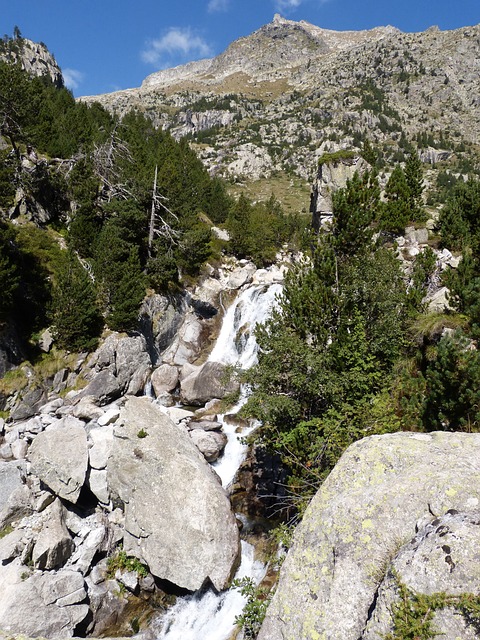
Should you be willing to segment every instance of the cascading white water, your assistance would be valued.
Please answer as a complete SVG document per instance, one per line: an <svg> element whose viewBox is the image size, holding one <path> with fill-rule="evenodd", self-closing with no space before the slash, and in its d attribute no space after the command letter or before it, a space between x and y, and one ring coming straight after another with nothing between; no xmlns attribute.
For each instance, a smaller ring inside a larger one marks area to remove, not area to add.
<svg viewBox="0 0 480 640"><path fill-rule="evenodd" d="M157 640L226 640L230 638L235 628L235 618L240 615L247 600L236 589L231 589L218 594L211 590L178 599L176 604L153 626L159 628ZM267 319L282 288L278 283L269 286L261 285L248 287L240 294L226 312L216 344L210 355L209 360L237 366L242 369L249 369L256 361L258 347L254 334L254 327ZM255 425L245 428L239 435L237 426L223 422L223 429L228 439L223 456L213 465L222 480L222 485L226 487L230 484L245 455L246 447L242 440L254 429ZM240 567L235 577L240 578L249 576L257 583L261 580L265 572L265 567L259 562L254 562L254 547L242 540L242 557ZM248 389L243 388L240 400L228 413L232 414L238 412L247 399Z"/></svg>
<svg viewBox="0 0 480 640"><path fill-rule="evenodd" d="M282 287L279 283L268 286L262 285L253 286L246 289L238 296L225 315L221 330L215 345L208 359L209 361L218 362L228 365L235 365L242 369L248 369L255 363L258 349L254 334L255 326L260 322L264 322L270 313L275 301L276 296L281 292Z"/></svg>

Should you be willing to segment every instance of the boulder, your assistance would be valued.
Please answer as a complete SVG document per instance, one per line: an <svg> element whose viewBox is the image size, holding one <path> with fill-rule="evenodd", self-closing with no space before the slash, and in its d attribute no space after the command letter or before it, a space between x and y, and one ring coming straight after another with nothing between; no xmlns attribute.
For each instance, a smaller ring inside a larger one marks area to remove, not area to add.
<svg viewBox="0 0 480 640"><path fill-rule="evenodd" d="M435 432L430 434L411 434L403 433L365 438L349 447L313 499L295 533L294 542L282 567L279 584L258 637L259 640L277 640L281 638L339 640L357 640L361 638L368 619L376 605L377 591L383 580L388 562L406 542L414 537L417 529L444 515L452 509L467 513L480 506L480 434ZM436 552L444 571L446 553Z"/></svg>
<svg viewBox="0 0 480 640"><path fill-rule="evenodd" d="M33 566L37 569L48 570L57 569L64 565L73 552L74 544L65 524L65 510L60 501L57 499L43 512L44 524L37 538L33 549L32 556Z"/></svg>
<svg viewBox="0 0 480 640"><path fill-rule="evenodd" d="M78 624L84 620L90 609L85 603L86 595L83 578L79 572L63 570L56 573L52 572L44 573L37 572L29 576L25 566L21 564L20 559L16 559L10 563L0 567L0 628L10 634L24 634L31 637L72 637Z"/></svg>
<svg viewBox="0 0 480 640"><path fill-rule="evenodd" d="M0 529L14 521L22 517L31 513L33 507L31 494L29 488L25 483L26 475L26 463L23 461L0 461Z"/></svg>
<svg viewBox="0 0 480 640"><path fill-rule="evenodd" d="M239 554L238 528L227 496L214 474L187 434L181 430L147 398L129 398L122 411L121 422L115 426L113 450L108 465L108 479L111 493L125 504L125 527L124 550L149 566L151 573L159 579L167 580L184 589L194 591L210 580L216 589L226 588L236 567Z"/></svg>
<svg viewBox="0 0 480 640"><path fill-rule="evenodd" d="M144 335L126 336L116 333L111 333L88 361L86 377L91 380L87 386L81 393L80 397L92 396L95 403L102 405L107 404L124 394L137 394L142 392L150 370L151 360L147 348L147 344Z"/></svg>
<svg viewBox="0 0 480 640"><path fill-rule="evenodd" d="M238 381L229 379L228 370L226 366L217 362L206 362L204 365L184 379L181 383L181 399L184 404L201 406L214 398L223 398L227 395L238 391L240 386Z"/></svg>
<svg viewBox="0 0 480 640"><path fill-rule="evenodd" d="M401 584L412 593L425 595L444 594L453 601L456 597L467 593L476 595L480 594L480 566L478 562L478 551L480 543L480 511L476 510L470 513L459 513L452 509L440 518L431 518L431 522L421 528L414 538L400 549L393 560L379 589L374 609L361 640L374 640L385 637L394 630L393 610L400 605L399 589ZM446 606L436 610L432 626L439 637L454 640L459 637L465 640L479 638L474 629L467 627L467 621L457 609Z"/></svg>
<svg viewBox="0 0 480 640"><path fill-rule="evenodd" d="M91 448L89 450L89 460L90 466L94 469L101 470L106 468L113 442L113 425L106 425L108 426L94 428L90 430L88 437L92 444Z"/></svg>
<svg viewBox="0 0 480 640"><path fill-rule="evenodd" d="M47 400L47 394L45 390L41 388L34 388L26 391L11 413L11 418L14 422L27 419L35 415L45 403Z"/></svg>
<svg viewBox="0 0 480 640"><path fill-rule="evenodd" d="M442 287L426 299L426 301L428 304L428 311L432 313L434 312L439 313L443 313L448 310L453 310L449 300L449 289L446 287Z"/></svg>
<svg viewBox="0 0 480 640"><path fill-rule="evenodd" d="M199 450L204 456L207 462L213 462L218 459L218 458L225 448L227 441L227 436L223 433L216 431L204 431L201 429L195 429L190 432L190 436L193 441Z"/></svg>
<svg viewBox="0 0 480 640"><path fill-rule="evenodd" d="M151 378L152 387L157 397L161 395L165 392L170 392L174 390L178 383L179 379L179 373L177 367L167 364L162 364L153 371Z"/></svg>
<svg viewBox="0 0 480 640"><path fill-rule="evenodd" d="M74 503L78 500L80 492L85 480L88 462L87 437L82 422L72 417L65 417L37 436L32 443L29 450L29 456L32 474L37 476L58 496Z"/></svg>

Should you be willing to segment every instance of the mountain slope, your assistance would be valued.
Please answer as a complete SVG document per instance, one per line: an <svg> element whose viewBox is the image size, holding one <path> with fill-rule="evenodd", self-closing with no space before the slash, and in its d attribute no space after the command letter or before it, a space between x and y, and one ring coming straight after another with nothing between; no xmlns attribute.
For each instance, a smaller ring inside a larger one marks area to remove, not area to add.
<svg viewBox="0 0 480 640"><path fill-rule="evenodd" d="M423 33L403 33L392 27L380 27L369 31L349 32L328 31L307 23L286 20L277 15L272 22L254 33L231 44L225 52L214 58L155 73L147 77L140 88L81 99L89 102L97 100L111 111L123 113L133 107L144 112L159 126L170 129L176 138L188 136L211 172L242 179L268 177L278 171L292 171L307 180L319 155L337 148L361 147L366 137L381 149L387 160L402 159L406 139L415 141L422 150L429 147L447 149L448 155L470 144L475 151L480 129L480 25L444 32L432 27Z"/></svg>

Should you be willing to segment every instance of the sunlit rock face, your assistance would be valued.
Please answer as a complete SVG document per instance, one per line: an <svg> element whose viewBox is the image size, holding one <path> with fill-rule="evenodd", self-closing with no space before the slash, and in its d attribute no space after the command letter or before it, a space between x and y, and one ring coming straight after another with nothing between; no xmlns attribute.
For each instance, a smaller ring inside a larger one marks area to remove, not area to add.
<svg viewBox="0 0 480 640"><path fill-rule="evenodd" d="M463 561L468 554L454 552L458 546L437 540L434 554L427 555L422 570L414 572L410 561L414 546L426 548L426 532L408 549L417 532L428 526L439 536L438 527L443 524L443 532L453 539L456 531L470 541L465 547L472 548L471 538L479 539L476 512L480 503L480 434L434 432L430 434L400 433L366 438L350 446L314 498L296 532L293 545L282 568L280 582L259 636L259 640L276 640L281 637L299 640L353 640L382 637L382 629L388 632L392 629L376 609L384 600L377 601L377 590L389 573L391 560L400 569L400 575L416 592L425 593L453 589L454 596L460 585L477 593L480 587L477 563L471 553L469 562ZM381 621L380 636L364 628L377 613ZM451 522L446 512L468 514L465 521ZM436 548L445 544L450 547L450 553ZM444 560L449 555L452 562Z"/></svg>

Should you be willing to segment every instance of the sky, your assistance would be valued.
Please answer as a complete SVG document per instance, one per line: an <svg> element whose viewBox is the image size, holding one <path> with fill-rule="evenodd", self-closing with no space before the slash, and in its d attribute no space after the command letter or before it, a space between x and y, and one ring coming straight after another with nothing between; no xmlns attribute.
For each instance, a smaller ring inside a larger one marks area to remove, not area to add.
<svg viewBox="0 0 480 640"><path fill-rule="evenodd" d="M248 35L273 19L275 12L291 20L303 20L327 29L342 30L356 30L391 25L408 32L422 31L433 25L447 30L480 23L480 0L346 0L0 0L0 34L12 35L14 26L18 26L22 35L35 41L43 41L54 55L64 74L67 84L75 96L92 95L139 86L147 75L156 71L221 53L235 39Z"/></svg>

